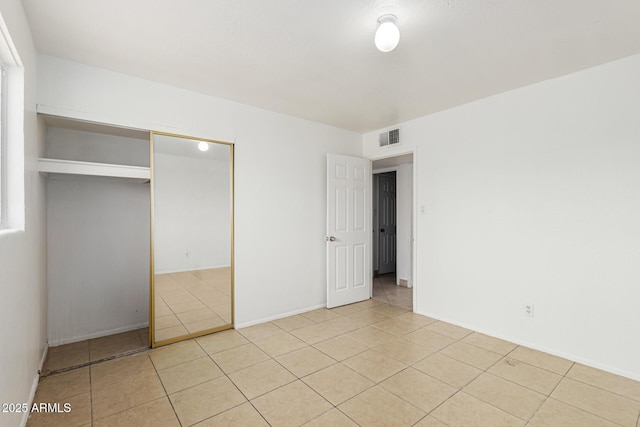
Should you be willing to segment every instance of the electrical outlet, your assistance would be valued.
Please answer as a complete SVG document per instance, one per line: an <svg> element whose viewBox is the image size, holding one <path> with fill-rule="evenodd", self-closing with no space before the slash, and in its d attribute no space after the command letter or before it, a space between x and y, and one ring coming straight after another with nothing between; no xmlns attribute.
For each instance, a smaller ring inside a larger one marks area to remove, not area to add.
<svg viewBox="0 0 640 427"><path fill-rule="evenodd" d="M530 317L534 317L534 305L532 304L524 304L523 307L524 311L524 315Z"/></svg>

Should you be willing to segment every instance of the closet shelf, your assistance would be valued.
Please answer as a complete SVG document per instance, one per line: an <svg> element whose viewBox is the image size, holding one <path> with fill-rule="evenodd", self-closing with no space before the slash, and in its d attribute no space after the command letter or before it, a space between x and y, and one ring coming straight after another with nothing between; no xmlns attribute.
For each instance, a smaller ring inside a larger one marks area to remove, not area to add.
<svg viewBox="0 0 640 427"><path fill-rule="evenodd" d="M38 159L38 170L42 173L68 174L98 176L126 178L133 179L146 180L150 180L150 171L149 167L145 167L99 163L67 160L44 158Z"/></svg>

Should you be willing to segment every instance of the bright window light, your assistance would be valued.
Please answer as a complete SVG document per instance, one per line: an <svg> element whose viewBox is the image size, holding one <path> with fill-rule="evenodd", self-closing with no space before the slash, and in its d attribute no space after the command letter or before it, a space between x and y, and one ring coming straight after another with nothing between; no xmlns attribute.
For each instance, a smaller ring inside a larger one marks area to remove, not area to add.
<svg viewBox="0 0 640 427"><path fill-rule="evenodd" d="M1 70L0 85L0 233L4 230L23 230L25 213L24 194L24 170L25 165L24 148L24 68L2 16L0 14L0 66Z"/></svg>

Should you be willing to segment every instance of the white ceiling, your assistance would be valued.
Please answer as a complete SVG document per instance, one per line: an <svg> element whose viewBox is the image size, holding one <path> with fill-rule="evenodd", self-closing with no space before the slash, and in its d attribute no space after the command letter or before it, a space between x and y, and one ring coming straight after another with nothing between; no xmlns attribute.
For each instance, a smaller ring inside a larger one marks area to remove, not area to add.
<svg viewBox="0 0 640 427"><path fill-rule="evenodd" d="M360 132L373 130L550 78L573 72L640 52L640 0L214 0L23 0L38 51L48 54ZM402 38L397 49L390 53L379 53L372 44L378 16L387 13L397 14Z"/></svg>

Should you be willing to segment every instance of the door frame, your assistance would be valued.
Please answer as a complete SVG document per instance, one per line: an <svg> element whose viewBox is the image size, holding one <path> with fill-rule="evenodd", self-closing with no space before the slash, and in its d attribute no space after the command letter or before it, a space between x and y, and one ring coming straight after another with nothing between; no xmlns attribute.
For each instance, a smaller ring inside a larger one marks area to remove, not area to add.
<svg viewBox="0 0 640 427"><path fill-rule="evenodd" d="M393 171L397 171L397 166L392 166L384 168L374 169L373 162L380 160L403 156L409 154L413 154L412 173L412 207L413 211L412 220L412 233L411 237L412 241L411 269L412 277L412 296L413 312L416 312L417 301L419 292L418 288L420 287L418 278L417 269L418 252L419 248L417 236L418 224L418 216L425 214L419 208L417 196L418 192L417 180L418 172L417 147L413 147L403 151L396 151L387 155L374 156L369 158L372 162L372 169L371 174L373 180L373 175L375 174ZM373 209L371 212L371 223L373 226ZM371 264L371 274L373 278L373 261ZM373 292L373 284L370 291Z"/></svg>
<svg viewBox="0 0 640 427"><path fill-rule="evenodd" d="M375 199L377 203L376 207L378 212L376 225L372 223L373 232L372 247L372 253L376 247L378 274L380 275L380 227L380 201L379 197L380 187L379 182L376 186L377 194L371 198ZM388 168L383 168L372 171L372 175L380 175L392 172L396 173L394 176L394 180L397 188L397 167L390 167ZM396 190L394 197L396 197L396 202L394 215L396 219L396 229L397 227L397 192ZM376 269L373 267L374 261L372 256L372 270L374 273L374 278ZM397 238L395 241L395 247L396 259L397 257ZM394 271L397 272L397 258L396 261L396 267ZM373 178L372 184L376 181ZM373 218L373 209L372 211L372 220Z"/></svg>

